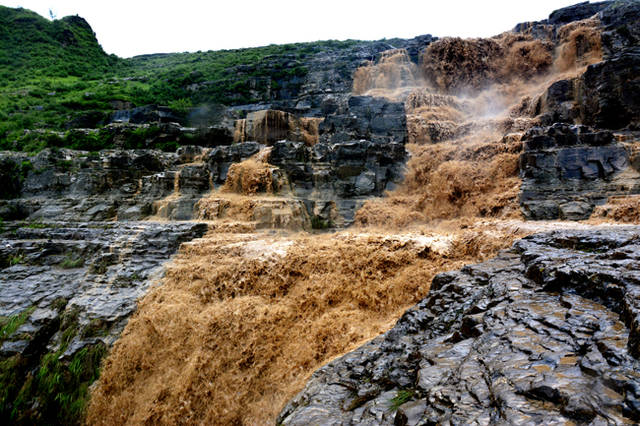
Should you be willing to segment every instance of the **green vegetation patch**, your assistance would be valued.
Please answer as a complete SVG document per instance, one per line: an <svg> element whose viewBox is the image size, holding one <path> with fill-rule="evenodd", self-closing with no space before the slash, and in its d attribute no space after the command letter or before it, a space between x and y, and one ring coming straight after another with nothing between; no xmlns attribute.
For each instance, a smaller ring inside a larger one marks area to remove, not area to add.
<svg viewBox="0 0 640 426"><path fill-rule="evenodd" d="M322 217L317 215L313 215L311 218L312 229L322 230L331 228L333 225L330 220L322 218Z"/></svg>
<svg viewBox="0 0 640 426"><path fill-rule="evenodd" d="M0 343L4 341L12 335L19 327L25 323L27 319L35 309L35 307L31 307L15 315L8 317L4 318L0 317Z"/></svg>
<svg viewBox="0 0 640 426"><path fill-rule="evenodd" d="M23 253L19 252L17 253L11 254L7 256L4 256L0 257L0 269L16 265L21 264L25 262L25 256Z"/></svg>
<svg viewBox="0 0 640 426"><path fill-rule="evenodd" d="M60 262L59 267L63 269L70 269L79 268L83 266L84 266L84 259L80 257L75 257L72 255L68 255Z"/></svg>
<svg viewBox="0 0 640 426"><path fill-rule="evenodd" d="M54 227L54 225L35 221L31 222L28 222L24 221L20 223L20 227L26 228L29 229L44 229L52 227Z"/></svg>
<svg viewBox="0 0 640 426"><path fill-rule="evenodd" d="M74 425L83 423L85 409L89 396L89 387L99 376L101 360L106 355L106 346L100 342L84 347L68 359L64 355L74 337L78 334L78 313L74 310L67 310L60 321L60 342L55 351L29 357L21 355L0 359L0 423L5 424L29 424ZM3 333L18 329L20 321L24 322L29 314L22 313L6 321L2 328ZM66 305L66 301L60 300L60 310Z"/></svg>
<svg viewBox="0 0 640 426"><path fill-rule="evenodd" d="M47 147L63 147L94 151L113 147L114 139L103 133L78 136L69 130L76 128L100 128L109 123L115 110L133 108L145 105L167 105L185 125L193 106L236 105L269 101L282 95L295 96L301 89L313 58L316 53L351 49L361 41L325 41L203 52L145 55L124 59L104 53L87 21L77 16L50 21L29 10L0 7L0 150L37 152ZM167 141L163 149L176 149L178 141ZM27 131L44 129L50 132Z"/></svg>
<svg viewBox="0 0 640 426"><path fill-rule="evenodd" d="M398 391L395 397L394 397L389 401L390 405L389 410L393 412L398 410L398 408L413 398L415 393L414 389L404 389Z"/></svg>
<svg viewBox="0 0 640 426"><path fill-rule="evenodd" d="M19 162L9 158L0 159L0 199L10 199L18 197L21 191L23 183L30 171L33 171L33 166L30 161L27 160Z"/></svg>

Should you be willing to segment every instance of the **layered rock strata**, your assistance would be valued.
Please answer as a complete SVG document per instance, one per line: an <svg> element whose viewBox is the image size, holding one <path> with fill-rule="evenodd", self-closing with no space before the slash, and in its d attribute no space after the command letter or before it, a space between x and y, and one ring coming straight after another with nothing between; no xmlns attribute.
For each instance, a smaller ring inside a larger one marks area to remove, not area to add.
<svg viewBox="0 0 640 426"><path fill-rule="evenodd" d="M589 218L595 207L604 204L609 197L640 193L640 172L637 153L640 136L634 133L618 134L621 141L615 140L613 132L576 125L572 126L559 123L549 127L535 127L526 132L523 137L523 152L520 158L520 166L522 181L520 201L526 219L552 219L579 220Z"/></svg>
<svg viewBox="0 0 640 426"><path fill-rule="evenodd" d="M372 97L352 97L342 114L327 117L327 124L315 119L302 119L281 111L265 111L253 115L252 121L243 120L237 134L239 139L254 137L260 140L217 145L210 148L199 146L182 146L174 153L151 150L105 150L98 152L47 149L32 157L22 153L0 153L3 170L0 174L3 191L0 195L0 216L6 220L63 220L74 221L137 220L152 216L174 220L189 220L197 217L196 203L204 196L224 185L231 165L251 158L268 146L272 147L270 161L278 195L294 198L293 203L303 203L302 214L334 226L343 226L351 223L358 207L368 198L379 195L402 181L407 155L404 146L407 134L403 104Z"/></svg>
<svg viewBox="0 0 640 426"><path fill-rule="evenodd" d="M608 198L640 193L637 156L639 137L640 114L639 91L640 53L637 48L640 32L640 4L634 0L575 5L552 13L548 20L517 26L515 30L541 37L555 37L560 44L571 41L571 47L559 52L576 58L576 66L580 65L580 58L599 51L600 60L589 65L577 77L559 80L550 85L542 95L533 101L531 114L545 127L532 129L523 136L524 150L521 159L521 175L523 179L521 204L524 215L530 219L587 219L596 206L604 204ZM560 40L565 33L567 40Z"/></svg>

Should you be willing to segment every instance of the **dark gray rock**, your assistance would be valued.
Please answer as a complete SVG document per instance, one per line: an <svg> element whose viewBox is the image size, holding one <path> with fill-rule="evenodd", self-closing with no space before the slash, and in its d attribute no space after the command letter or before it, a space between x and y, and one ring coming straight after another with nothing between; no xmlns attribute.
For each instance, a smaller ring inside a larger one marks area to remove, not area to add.
<svg viewBox="0 0 640 426"><path fill-rule="evenodd" d="M285 425L320 424L399 424L404 425L465 424L630 424L640 421L639 305L637 301L640 294L640 227L630 227L585 231L564 231L525 238L489 262L438 275L434 278L429 295L406 313L390 331L316 371L303 390L286 405L276 422Z"/></svg>
<svg viewBox="0 0 640 426"><path fill-rule="evenodd" d="M564 124L556 124L545 128L538 127L527 131L522 139L524 148L520 158L520 166L522 181L520 200L523 213L527 219L558 219L578 220L588 218L596 205L604 204L609 196L635 194L640 193L640 173L630 162L630 154L624 145L614 141L612 133L608 131L600 131L584 126L572 126Z"/></svg>
<svg viewBox="0 0 640 426"><path fill-rule="evenodd" d="M364 139L376 142L394 142L405 143L407 139L406 120L403 102L392 102L385 99L366 96L354 96L349 98L346 110L342 113L327 116L319 127L319 137L321 142L334 143Z"/></svg>
<svg viewBox="0 0 640 426"><path fill-rule="evenodd" d="M580 3L557 10L551 13L548 20L549 23L555 25L563 25L572 22L589 18L616 2L608 1L604 1L592 3L586 1L581 3Z"/></svg>
<svg viewBox="0 0 640 426"><path fill-rule="evenodd" d="M589 66L580 79L580 114L584 124L610 129L618 129L630 126L637 129L640 125L640 81L638 77L640 73L640 47L616 55L605 61Z"/></svg>
<svg viewBox="0 0 640 426"><path fill-rule="evenodd" d="M82 128L94 128L103 125L108 122L108 115L101 111L88 111L80 114L71 120L64 124L67 129Z"/></svg>
<svg viewBox="0 0 640 426"><path fill-rule="evenodd" d="M169 107L154 105L146 105L138 107L124 110L118 110L113 113L110 120L111 122L130 123L134 124L153 123L164 122L162 123L179 122L180 120L174 112Z"/></svg>
<svg viewBox="0 0 640 426"><path fill-rule="evenodd" d="M150 208L153 201L171 194L174 189L173 183L157 185L166 170L176 170L179 164L176 154L145 150L114 150L91 153L63 149L61 150L44 150L34 157L5 153L0 154L4 158L12 158L18 164L29 164L22 176L20 193L15 196L13 202L0 200L0 215L6 219L18 219L10 214L11 210L25 212L20 219L83 221L116 219L119 213L129 212L127 219L140 219L150 214ZM141 216L133 217L129 209L134 206L140 207Z"/></svg>
<svg viewBox="0 0 640 426"><path fill-rule="evenodd" d="M640 3L636 0L620 0L612 2L610 6L602 10L598 15L599 18L604 27L602 36L603 48L607 57L615 55L629 48L637 47L640 40Z"/></svg>
<svg viewBox="0 0 640 426"><path fill-rule="evenodd" d="M311 147L299 142L280 141L274 144L269 162L280 168L285 174L288 186L295 197L300 198L313 205L322 206L321 211L331 202L335 206L342 222L336 225L347 225L353 222L356 210L362 205L365 200L375 196L381 196L385 190L391 189L403 179L407 153L402 142L376 142L365 140L331 143L319 143ZM325 216L326 212L321 215L325 219L335 222L335 215L331 212L332 217ZM310 213L316 215L320 214L315 211Z"/></svg>
<svg viewBox="0 0 640 426"><path fill-rule="evenodd" d="M406 49L408 54L411 61L417 64L420 62L420 54L427 46L433 42L438 40L438 38L428 34L414 37L413 39L403 40L402 39L390 41L394 48L402 48Z"/></svg>
<svg viewBox="0 0 640 426"><path fill-rule="evenodd" d="M543 39L555 39L556 37L558 28L569 23L590 18L597 14L601 19L603 12L617 7L622 3L626 1L632 2L636 0L623 0L621 1L604 1L592 3L587 1L553 11L548 18L540 21L525 22L517 24L513 30L514 32L527 33L536 38Z"/></svg>
<svg viewBox="0 0 640 426"><path fill-rule="evenodd" d="M173 220L187 220L195 218L195 204L207 193L224 185L230 165L249 159L267 147L254 141L206 148L199 146L182 146L175 154L152 150L106 150L96 153L68 150L45 150L32 157L22 153L0 152L0 184L0 216L3 220L60 221L80 222L117 220L121 221L138 220L154 215ZM281 141L274 144L271 155L272 174L282 195L296 198L309 208L309 216L320 216L328 223L338 226L350 224L358 207L368 198L380 195L402 180L407 154L402 143L389 141L352 140L338 143L319 143L312 147L300 142Z"/></svg>
<svg viewBox="0 0 640 426"><path fill-rule="evenodd" d="M640 125L640 103L637 94L640 90L640 83L637 78L640 68L640 51L638 45L640 38L640 2L633 0L622 0L594 3L583 3L559 10L552 14L549 20L539 22L520 24L515 30L554 40L560 25L589 17L596 14L601 24L601 36L603 51L603 61L588 66L585 72L577 78L555 82L547 90L534 109L542 124L547 125L559 122L590 125L605 129L638 129Z"/></svg>
<svg viewBox="0 0 640 426"><path fill-rule="evenodd" d="M640 90L640 83L635 77L640 71L640 50L628 49L616 55L610 56L607 60L588 66L585 72L578 78L558 81L549 86L536 107L535 112L542 124L549 125L557 122L568 123L580 123L604 129L637 129L640 125L640 103L637 94Z"/></svg>
<svg viewBox="0 0 640 426"><path fill-rule="evenodd" d="M36 227L25 227L22 223L8 222L0 233L0 318L23 318L16 330L0 336L0 360L3 364L3 374L9 374L6 365L13 365L10 378L4 377L3 404L0 416L6 421L15 421L16 415L9 416L13 403L17 407L31 406L30 418L38 418L37 393L30 391L25 395L18 395L21 384L31 380L36 373L47 375L47 362L62 362L67 366L77 353L91 353L96 367L106 352L95 348L109 348L118 337L136 308L137 302L164 274L163 264L176 252L181 243L202 236L208 229L204 223L100 222L83 223L55 222L41 223ZM91 377L83 378L90 384L96 378L90 370ZM62 383L71 380L67 376L57 379ZM47 395L46 389L40 389L43 394L53 399L55 394Z"/></svg>
<svg viewBox="0 0 640 426"><path fill-rule="evenodd" d="M384 51L397 48L406 48L412 60L417 63L419 52L437 39L429 35L424 35L409 39L396 39L375 41L341 42L324 42L311 45L303 57L291 54L270 55L262 58L259 64L242 64L226 70L229 74L238 76L239 80L246 79L249 93L252 103L246 105L247 97L230 87L223 89L223 96L230 107L226 113L216 109L219 105L205 106L205 110L214 109L215 116L223 116L228 113L237 114L237 118L244 118L248 112L269 109L280 110L302 116L315 117L323 117L337 112L339 108L345 105L352 89L354 71L366 61L374 60ZM207 99L213 94L218 97L220 90L220 81L202 81L195 84L190 84L185 87L196 99ZM205 120L188 120L194 123L207 122L210 115L199 113L199 107L193 110ZM304 72L282 73L283 69L298 70ZM255 73L264 75L256 78Z"/></svg>
<svg viewBox="0 0 640 426"><path fill-rule="evenodd" d="M259 152L265 146L255 142L244 142L226 146L214 147L208 154L205 160L207 164L213 182L220 185L224 184L226 179L228 170L231 164L243 161L248 159Z"/></svg>
<svg viewBox="0 0 640 426"><path fill-rule="evenodd" d="M148 150L107 150L96 153L67 150L46 150L33 157L15 153L1 153L0 158L12 164L13 169L20 171L6 176L16 185L4 187L9 188L14 192L0 196L0 216L5 220L63 220L77 222L115 220L140 220L154 213L155 203L171 195L178 194L180 198L174 208L180 210L171 218L179 220L193 219L193 205L206 193L211 190L211 172L207 163L201 160L205 152L203 148L195 146L182 147L179 154ZM238 151L242 146L237 146L230 151ZM218 181L214 178L214 184L224 183Z"/></svg>

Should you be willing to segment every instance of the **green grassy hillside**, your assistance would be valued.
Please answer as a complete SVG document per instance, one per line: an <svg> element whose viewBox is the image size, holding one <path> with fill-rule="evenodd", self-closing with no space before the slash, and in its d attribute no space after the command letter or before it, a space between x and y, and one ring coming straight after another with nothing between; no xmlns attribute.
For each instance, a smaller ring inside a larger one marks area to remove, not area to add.
<svg viewBox="0 0 640 426"><path fill-rule="evenodd" d="M99 77L118 61L117 57L108 55L102 50L90 26L82 17L71 16L50 22L36 13L25 9L13 9L0 6L0 80L9 82L44 76L51 77Z"/></svg>
<svg viewBox="0 0 640 426"><path fill-rule="evenodd" d="M269 46L243 49L187 53L145 55L127 59L104 53L87 21L76 16L50 21L29 10L0 7L0 149L36 151L48 146L62 146L83 147L69 142L66 134L61 133L77 127L99 127L107 123L114 110L152 104L167 105L179 113L193 106L204 104L238 105L266 101L270 98L296 97L309 70L309 59L319 52L347 50L366 42L350 41L330 41ZM109 148L108 142L89 144L91 148ZM24 132L30 129L44 129L46 137L40 132Z"/></svg>

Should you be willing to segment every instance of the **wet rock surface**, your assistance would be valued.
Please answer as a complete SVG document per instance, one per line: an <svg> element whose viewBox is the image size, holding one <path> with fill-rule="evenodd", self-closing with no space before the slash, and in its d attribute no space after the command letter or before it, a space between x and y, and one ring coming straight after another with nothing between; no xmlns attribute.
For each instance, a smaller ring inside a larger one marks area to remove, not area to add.
<svg viewBox="0 0 640 426"><path fill-rule="evenodd" d="M6 223L0 250L0 265L3 269L0 278L0 316L9 317L36 306L36 310L23 326L30 331L26 335L37 334L44 323L58 320L65 312L74 311L78 314L78 336L71 346L81 345L83 329L93 321L100 321L103 326L101 340L108 344L112 343L135 308L136 301L154 281L162 275L162 265L177 250L181 243L201 236L207 231L207 225L200 223L105 222L77 223L48 222L39 224L35 227L24 227L19 223ZM14 336L7 336L0 350L3 356L10 355L13 337L22 335L19 329ZM45 311L51 311L51 317L38 317Z"/></svg>
<svg viewBox="0 0 640 426"><path fill-rule="evenodd" d="M549 23L555 25L560 25L565 24L579 20L586 19L594 15L609 6L611 2L604 1L591 3L587 1L588 2L582 2L578 4L559 9L551 13L548 20Z"/></svg>
<svg viewBox="0 0 640 426"><path fill-rule="evenodd" d="M609 56L606 60L590 65L581 76L571 79L557 81L549 87L543 97L543 104L538 106L542 113L539 118L542 124L550 124L558 122L567 123L580 123L604 129L626 129L637 130L640 122L640 102L635 94L640 90L640 84L636 77L640 71L640 52L637 48L625 48Z"/></svg>
<svg viewBox="0 0 640 426"><path fill-rule="evenodd" d="M292 193L309 204L311 214L318 215L327 220L340 221L337 225L350 224L353 220L356 211L370 196L381 196L387 190L402 182L407 155L404 144L396 142L374 142L365 140L334 143L326 143L322 142L311 147L299 142L280 141L275 144L271 153L270 162L280 168L286 176Z"/></svg>
<svg viewBox="0 0 640 426"><path fill-rule="evenodd" d="M591 17L591 23L598 27L598 40L589 43L601 43L601 60L588 66L580 76L554 82L537 101L534 114L543 127L530 130L523 135L524 149L520 161L520 172L523 180L520 201L523 213L527 219L561 219L576 220L589 218L595 207L604 204L609 197L632 195L640 193L640 179L637 156L639 138L640 108L637 94L640 90L638 79L640 60L638 45L640 33L640 3L636 1L617 1L613 2L582 3L553 12L548 20L520 25L515 30L549 36L549 31L558 36L558 26ZM588 50L589 42L576 38L576 55L580 57L582 50Z"/></svg>
<svg viewBox="0 0 640 426"><path fill-rule="evenodd" d="M5 220L55 221L74 221L140 220L153 216L174 220L189 220L197 218L197 201L224 185L231 165L245 161L267 147L253 140L210 148L198 146L182 146L174 153L151 150L106 150L94 153L64 149L56 150L47 149L32 157L24 153L0 152L0 216ZM402 180L407 156L403 141L390 136L385 140L350 140L342 142L321 142L311 146L305 143L285 140L273 142L269 161L272 166L273 179L278 182L278 193L306 206L304 215L320 217L334 226L342 226L352 222L356 210L366 199L380 195Z"/></svg>
<svg viewBox="0 0 640 426"><path fill-rule="evenodd" d="M235 110L246 111L264 109L276 109L308 117L323 117L335 113L347 103L352 90L354 71L365 62L379 58L382 53L390 49L407 48L412 60L417 63L419 51L437 39L428 34L409 39L394 39L386 41L359 42L348 48L337 48L327 45L311 56L305 62L308 72L304 78L276 80L277 89L271 84L256 85L256 94L260 97L270 99L261 104L254 104L234 107ZM263 67L270 67L281 68L283 60L289 59L282 56L271 57L267 63L260 64Z"/></svg>
<svg viewBox="0 0 640 426"><path fill-rule="evenodd" d="M70 386L70 394L94 380L92 367L97 368L104 353L120 335L129 317L136 309L137 300L164 275L163 265L183 242L203 236L208 225L199 223L103 222L80 223L51 222L28 225L14 222L4 224L0 242L0 319L3 325L0 340L0 369L4 389L1 398L0 418L7 422L28 423L56 418L52 405L56 395L64 393L63 387ZM87 354L91 354L93 367L85 365ZM42 389L48 389L45 400L41 399ZM74 374L88 374L88 377L74 378Z"/></svg>
<svg viewBox="0 0 640 426"><path fill-rule="evenodd" d="M594 129L584 126L573 126L562 124L556 124L552 126L532 128L522 138L524 148L520 158L520 166L522 181L520 201L524 215L529 219L558 219L577 220L589 218L595 206L604 204L609 196L636 194L640 193L640 174L634 152L640 136L634 133L626 135L628 142L617 142L610 131Z"/></svg>
<svg viewBox="0 0 640 426"><path fill-rule="evenodd" d="M218 111L215 117L210 113L205 120L211 124L229 112L236 114L239 119L245 118L249 113L262 110L278 110L304 117L324 117L334 113L348 102L352 88L354 71L365 62L379 58L382 53L390 49L406 48L412 60L417 63L420 50L437 39L428 34L409 39L397 39L374 41L363 41L343 43L328 42L313 48L303 59L294 54L268 55L258 64L248 63L228 68L228 72L241 79L247 77L252 103L242 104L245 98L232 88L225 88L225 96L231 106L225 111ZM220 82L216 81L203 81L184 87L196 96L205 96ZM283 69L297 70L304 69L302 73L282 73ZM185 124L196 125L193 117L189 116ZM256 71L260 71L261 76L256 76Z"/></svg>
<svg viewBox="0 0 640 426"><path fill-rule="evenodd" d="M542 124L550 124L560 122L589 125L604 129L623 129L636 130L640 124L640 104L636 95L640 87L637 77L640 67L640 52L637 47L640 36L640 3L633 0L624 0L593 3L582 3L553 12L548 20L533 23L521 24L514 30L528 32L545 36L557 37L559 26L571 22L593 17L597 23L602 53L602 60L588 66L582 75L568 80L559 81L550 86L539 108L542 113L541 119ZM587 39L576 39L576 54L578 58L591 48Z"/></svg>
<svg viewBox="0 0 640 426"><path fill-rule="evenodd" d="M493 260L435 276L429 296L404 314L394 328L360 348L326 365L314 374L303 391L290 401L278 418L279 424L535 424L633 424L640 421L639 301L640 291L640 227L620 227L590 231L559 231L525 238Z"/></svg>
<svg viewBox="0 0 640 426"><path fill-rule="evenodd" d="M636 129L640 126L640 101L637 95L640 90L640 82L637 77L640 72L640 50L637 46L633 49L626 49L612 56L604 61L590 66L583 75L578 86L578 90L582 97L580 101L581 109L581 116L585 124L598 126L602 128L617 129L628 127ZM638 13L640 16L640 4L638 4Z"/></svg>
<svg viewBox="0 0 640 426"><path fill-rule="evenodd" d="M406 118L403 102L391 102L386 99L368 96L351 96L348 101L348 106L344 111L329 116L319 125L319 133L320 141L331 143L354 141L364 139L379 143L384 142L390 142L405 143L407 139Z"/></svg>

